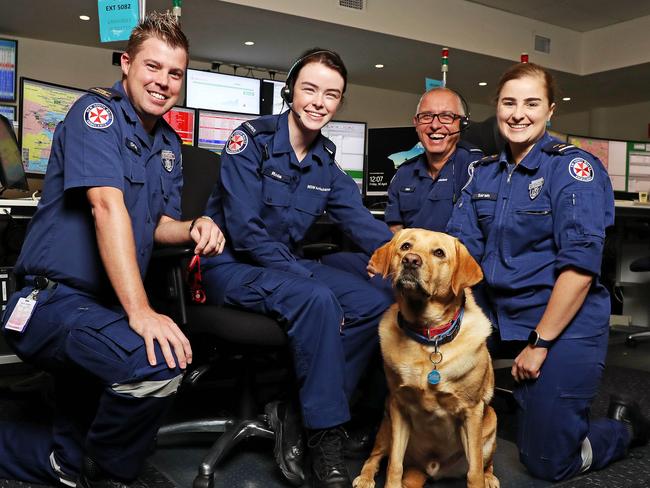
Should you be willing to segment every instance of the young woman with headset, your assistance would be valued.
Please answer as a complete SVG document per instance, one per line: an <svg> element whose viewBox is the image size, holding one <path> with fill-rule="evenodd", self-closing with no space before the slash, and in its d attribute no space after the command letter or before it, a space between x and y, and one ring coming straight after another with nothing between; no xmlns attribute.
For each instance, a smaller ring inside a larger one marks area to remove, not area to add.
<svg viewBox="0 0 650 488"><path fill-rule="evenodd" d="M335 163L335 145L321 134L321 128L333 118L342 103L347 81L347 71L339 55L329 50L313 49L301 56L290 69L282 95L290 110L280 115L267 116L245 123L233 132L222 155L221 181L208 202L206 214L220 225L227 237L227 244L222 256L202 260L204 282L208 301L239 306L272 316L285 324L298 382L298 397L312 461L312 487L350 487L351 483L343 459L343 446L346 435L342 425L350 419L348 401L372 353L378 345L376 327L390 300L363 279L302 257L299 246L313 222L325 212L362 249L369 254L393 236L387 226L374 218L363 206L356 183ZM290 403L273 403L266 408L269 419L280 440L276 445L276 459L288 480L296 484L302 484L302 429L293 425L297 418Z"/></svg>

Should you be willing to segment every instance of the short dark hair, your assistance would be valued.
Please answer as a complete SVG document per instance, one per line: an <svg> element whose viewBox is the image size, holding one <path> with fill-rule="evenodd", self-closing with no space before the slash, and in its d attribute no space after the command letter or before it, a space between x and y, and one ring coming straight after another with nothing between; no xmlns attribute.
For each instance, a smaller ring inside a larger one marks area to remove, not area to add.
<svg viewBox="0 0 650 488"><path fill-rule="evenodd" d="M287 75L286 83L293 89L301 69L308 64L313 63L320 63L332 69L340 74L344 81L343 92L344 94L347 86L347 70L339 54L331 50L315 47L304 52L293 65Z"/></svg>
<svg viewBox="0 0 650 488"><path fill-rule="evenodd" d="M134 58L145 41L151 37L155 37L165 42L172 48L182 48L186 53L189 62L189 43L185 35L182 31L175 17L168 11L163 13L159 12L150 12L133 30L128 41L126 51L130 58Z"/></svg>
<svg viewBox="0 0 650 488"><path fill-rule="evenodd" d="M557 88L554 78L549 72L539 65L532 63L519 63L510 67L501 77L498 83L496 92L495 101L498 101L499 97L504 85L509 81L522 78L526 76L535 77L539 77L544 81L546 93L550 106L555 102L555 96Z"/></svg>

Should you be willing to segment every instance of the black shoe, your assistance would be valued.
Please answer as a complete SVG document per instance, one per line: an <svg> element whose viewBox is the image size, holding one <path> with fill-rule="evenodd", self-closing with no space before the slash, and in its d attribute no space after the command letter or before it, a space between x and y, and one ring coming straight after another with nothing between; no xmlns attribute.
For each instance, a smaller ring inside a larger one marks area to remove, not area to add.
<svg viewBox="0 0 650 488"><path fill-rule="evenodd" d="M83 462L81 473L77 483L77 488L147 488L146 485L136 480L130 483L109 478L93 460L89 458L85 458Z"/></svg>
<svg viewBox="0 0 650 488"><path fill-rule="evenodd" d="M348 427L348 435L344 442L344 452L346 457L355 459L365 458L369 453L374 443L378 429L378 425L374 423L363 423L365 424L352 428Z"/></svg>
<svg viewBox="0 0 650 488"><path fill-rule="evenodd" d="M317 488L351 488L352 484L344 461L344 445L347 435L344 429L341 426L332 428L314 431L311 434L308 441L308 446L310 451L312 468L312 487Z"/></svg>
<svg viewBox="0 0 650 488"><path fill-rule="evenodd" d="M637 402L628 400L614 395L610 399L607 417L623 422L628 428L631 434L631 440L629 447L631 448L646 445L650 437L650 421L643 415Z"/></svg>
<svg viewBox="0 0 650 488"><path fill-rule="evenodd" d="M304 439L302 423L298 414L292 403L275 401L266 405L265 410L269 425L275 434L274 457L285 478L295 486L301 486L305 479L303 467L304 449Z"/></svg>

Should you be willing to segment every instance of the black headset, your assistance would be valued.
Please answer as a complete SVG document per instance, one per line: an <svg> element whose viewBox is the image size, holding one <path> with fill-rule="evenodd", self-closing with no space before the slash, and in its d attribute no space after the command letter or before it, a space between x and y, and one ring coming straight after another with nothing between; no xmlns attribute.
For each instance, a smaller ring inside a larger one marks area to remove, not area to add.
<svg viewBox="0 0 650 488"><path fill-rule="evenodd" d="M293 81L294 72L299 65L303 65L305 61L313 56L321 54L327 53L339 59L339 55L330 50L323 49L321 50L317 50L306 54L295 61L289 70L286 77L285 86L281 90L281 98L289 105L291 105L293 101L293 89L294 79Z"/></svg>

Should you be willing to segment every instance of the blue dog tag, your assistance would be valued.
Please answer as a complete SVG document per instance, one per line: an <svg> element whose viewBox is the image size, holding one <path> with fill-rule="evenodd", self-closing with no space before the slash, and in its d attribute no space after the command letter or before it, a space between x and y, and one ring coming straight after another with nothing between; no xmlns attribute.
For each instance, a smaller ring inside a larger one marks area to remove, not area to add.
<svg viewBox="0 0 650 488"><path fill-rule="evenodd" d="M440 373L436 370L432 370L428 375L428 382L433 385L439 384L440 380Z"/></svg>

